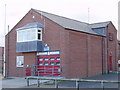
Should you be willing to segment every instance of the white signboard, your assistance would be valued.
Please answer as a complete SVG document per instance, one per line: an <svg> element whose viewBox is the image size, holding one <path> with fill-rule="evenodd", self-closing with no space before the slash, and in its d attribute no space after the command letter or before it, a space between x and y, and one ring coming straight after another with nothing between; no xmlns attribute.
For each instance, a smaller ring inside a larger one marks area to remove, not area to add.
<svg viewBox="0 0 120 90"><path fill-rule="evenodd" d="M38 52L37 55L59 55L60 53L60 51L49 51L45 52Z"/></svg>
<svg viewBox="0 0 120 90"><path fill-rule="evenodd" d="M48 53L51 55L56 55L61 53L58 51L52 51Z"/></svg>
<svg viewBox="0 0 120 90"><path fill-rule="evenodd" d="M23 67L24 65L24 56L17 56L16 59L16 67Z"/></svg>

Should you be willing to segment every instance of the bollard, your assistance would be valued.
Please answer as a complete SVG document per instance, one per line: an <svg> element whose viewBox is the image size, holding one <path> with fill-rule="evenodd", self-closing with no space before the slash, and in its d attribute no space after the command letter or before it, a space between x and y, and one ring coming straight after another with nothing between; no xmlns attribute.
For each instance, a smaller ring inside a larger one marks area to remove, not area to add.
<svg viewBox="0 0 120 90"><path fill-rule="evenodd" d="M104 90L104 81L102 79L101 84L101 86L102 90Z"/></svg>
<svg viewBox="0 0 120 90"><path fill-rule="evenodd" d="M39 88L40 83L38 78L37 81L38 82L37 85Z"/></svg>
<svg viewBox="0 0 120 90"><path fill-rule="evenodd" d="M79 90L79 82L80 81L76 80L76 89Z"/></svg>
<svg viewBox="0 0 120 90"><path fill-rule="evenodd" d="M27 86L29 86L29 78L27 78Z"/></svg>
<svg viewBox="0 0 120 90"><path fill-rule="evenodd" d="M58 83L56 79L55 80L55 88L58 88Z"/></svg>

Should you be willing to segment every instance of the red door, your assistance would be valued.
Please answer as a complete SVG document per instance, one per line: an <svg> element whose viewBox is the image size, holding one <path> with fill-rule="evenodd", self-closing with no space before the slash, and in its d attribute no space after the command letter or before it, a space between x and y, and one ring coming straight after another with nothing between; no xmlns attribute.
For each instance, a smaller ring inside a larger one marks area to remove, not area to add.
<svg viewBox="0 0 120 90"><path fill-rule="evenodd" d="M109 70L112 71L113 70L112 65L112 56L110 56L109 59Z"/></svg>
<svg viewBox="0 0 120 90"><path fill-rule="evenodd" d="M55 55L49 54L45 55L38 55L38 71L40 76L59 76L61 72L60 63L60 54Z"/></svg>

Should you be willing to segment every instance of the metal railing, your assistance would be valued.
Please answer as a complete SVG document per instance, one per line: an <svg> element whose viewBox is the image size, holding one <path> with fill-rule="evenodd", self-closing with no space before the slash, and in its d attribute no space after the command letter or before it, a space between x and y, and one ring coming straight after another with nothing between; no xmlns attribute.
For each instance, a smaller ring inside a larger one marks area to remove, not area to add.
<svg viewBox="0 0 120 90"><path fill-rule="evenodd" d="M53 66L52 68L45 68L45 65L44 68L39 68L39 65L28 65L30 66L25 66L21 68L19 68L12 70L7 73L6 78L13 77L19 77L32 76L41 76L41 73L48 74L43 76L54 76L55 74L59 74L59 75L63 72L59 71L61 72L55 71L62 68L59 68ZM28 70L27 71L27 69L28 69ZM43 69L43 70L42 71L42 69ZM27 74L28 74L28 75L27 76Z"/></svg>
<svg viewBox="0 0 120 90"><path fill-rule="evenodd" d="M32 72L32 76L42 76L40 74L44 74L44 76L54 76L55 74L59 74L60 75L62 72L61 72L61 68L58 68L59 67L51 66L50 68L46 68L46 66L42 66L42 68L39 67L40 65L34 65L32 66L32 70L31 71ZM60 69L60 71L58 71L58 69ZM48 66L49 67L49 66ZM57 70L57 71L56 70ZM45 75L46 74L46 75Z"/></svg>
<svg viewBox="0 0 120 90"><path fill-rule="evenodd" d="M53 80L54 82L54 86L55 88L59 88L58 83L58 81L75 81L76 86L75 84L77 90L79 90L80 87L79 82L88 82L93 83L91 82L100 83L101 84L101 88L104 89L105 88L104 85L106 83L118 83L119 85L120 81L115 81L101 80L93 80L79 79L67 79L60 77L56 78L58 77L37 77L32 76L24 78L27 80L27 86L30 86L30 79L36 79L37 81L37 85L39 88L41 80Z"/></svg>

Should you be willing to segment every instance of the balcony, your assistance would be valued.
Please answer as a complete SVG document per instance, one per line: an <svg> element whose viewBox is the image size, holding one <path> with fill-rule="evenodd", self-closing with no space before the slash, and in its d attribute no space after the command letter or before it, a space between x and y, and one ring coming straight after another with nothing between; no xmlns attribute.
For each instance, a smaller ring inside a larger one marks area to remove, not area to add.
<svg viewBox="0 0 120 90"><path fill-rule="evenodd" d="M31 41L29 42L22 42L16 43L16 52L34 52L43 51L44 47L44 45L43 41Z"/></svg>
<svg viewBox="0 0 120 90"><path fill-rule="evenodd" d="M24 26L20 28L16 29L17 33L17 39L16 48L16 52L32 52L43 51L44 46L44 42L42 40L42 32L44 27L41 23L35 22L33 23L26 24L25 26Z"/></svg>

